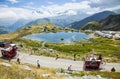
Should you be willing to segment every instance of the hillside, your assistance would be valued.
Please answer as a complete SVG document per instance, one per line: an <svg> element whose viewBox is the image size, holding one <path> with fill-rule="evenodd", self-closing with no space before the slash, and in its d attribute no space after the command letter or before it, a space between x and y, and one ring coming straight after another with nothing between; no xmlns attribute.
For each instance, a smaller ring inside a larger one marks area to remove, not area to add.
<svg viewBox="0 0 120 79"><path fill-rule="evenodd" d="M49 17L43 17L45 18L38 17L35 19L29 19L21 18L13 22L10 20L0 21L0 26L5 26L9 31L10 32L14 32L19 29L27 26L36 25L49 23L53 23L58 26L63 27L67 25L76 21L78 21L88 16L88 14L82 14L79 12L75 15L67 15L66 12L65 13L61 13L57 16ZM32 15L36 15L36 14L40 15L40 11L36 11L32 13L34 14Z"/></svg>
<svg viewBox="0 0 120 79"><path fill-rule="evenodd" d="M81 30L86 30L90 29L94 30L98 30L101 29L97 26L99 26L99 22L93 21L92 22L88 22L88 23L81 27Z"/></svg>
<svg viewBox="0 0 120 79"><path fill-rule="evenodd" d="M75 15L63 15L49 18L51 22L59 26L64 27L71 23L81 20L89 15L85 14L82 14L79 12Z"/></svg>
<svg viewBox="0 0 120 79"><path fill-rule="evenodd" d="M30 22L30 20L22 19L17 20L14 24L13 24L7 27L8 28L10 32L14 32L22 27L26 24ZM12 29L11 30L11 28L12 28Z"/></svg>
<svg viewBox="0 0 120 79"><path fill-rule="evenodd" d="M116 15L111 15L104 19L97 22L90 22L85 25L86 26L81 27L82 30L88 29L97 30L111 30L116 31L120 30L120 14Z"/></svg>
<svg viewBox="0 0 120 79"><path fill-rule="evenodd" d="M43 24L50 23L50 20L48 18L44 18L42 19L38 19L30 22L25 25L26 26L36 25Z"/></svg>
<svg viewBox="0 0 120 79"><path fill-rule="evenodd" d="M57 26L51 23L46 23L48 24L43 24L33 25L25 27L24 27L20 29L15 32L14 32L7 34L1 34L0 36L0 40L9 39L13 39L21 37L29 34L38 33L42 32L43 28L46 27L47 28L46 32L49 32L51 29L52 28L54 27L57 31L58 27ZM54 31L56 30L51 30Z"/></svg>
<svg viewBox="0 0 120 79"><path fill-rule="evenodd" d="M35 25L40 24L53 23L58 26L62 27L66 27L65 26L76 21L78 21L82 19L87 16L89 15L85 14L81 16L80 14L79 14L75 15L64 15L52 17L44 18L38 19L30 22L25 25L26 26Z"/></svg>
<svg viewBox="0 0 120 79"><path fill-rule="evenodd" d="M0 26L0 34L7 34L8 32L7 28L3 26Z"/></svg>
<svg viewBox="0 0 120 79"><path fill-rule="evenodd" d="M83 26L87 23L93 21L99 21L107 17L112 14L116 14L114 12L108 11L102 11L104 12L97 13L84 19L80 21L69 24L68 27L76 29L81 29L79 28Z"/></svg>

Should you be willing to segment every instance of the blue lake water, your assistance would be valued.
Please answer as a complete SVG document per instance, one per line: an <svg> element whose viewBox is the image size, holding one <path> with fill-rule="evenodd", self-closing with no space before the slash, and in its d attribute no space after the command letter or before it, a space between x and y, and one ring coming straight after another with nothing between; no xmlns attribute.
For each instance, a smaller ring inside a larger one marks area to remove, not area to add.
<svg viewBox="0 0 120 79"><path fill-rule="evenodd" d="M86 39L84 38L88 39L86 38L92 38L95 36L92 34L87 34L80 32L59 32L55 33L42 33L29 35L24 37L24 38L34 40L42 41L52 43L74 43L76 41L80 41Z"/></svg>

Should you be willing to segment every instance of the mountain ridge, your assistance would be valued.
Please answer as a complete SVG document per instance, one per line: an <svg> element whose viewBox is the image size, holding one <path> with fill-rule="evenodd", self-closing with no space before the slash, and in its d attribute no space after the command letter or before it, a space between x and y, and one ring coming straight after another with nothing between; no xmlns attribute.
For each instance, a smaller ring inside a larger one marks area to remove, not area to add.
<svg viewBox="0 0 120 79"><path fill-rule="evenodd" d="M120 14L115 14L117 15L110 15L106 18L102 20L94 22L90 22L85 25L86 26L81 27L82 30L88 30L86 29L97 30L109 30L116 31L120 31Z"/></svg>
<svg viewBox="0 0 120 79"><path fill-rule="evenodd" d="M87 23L93 21L98 21L103 19L107 17L112 14L112 15L117 14L111 11L104 11L102 12L101 12L94 14L93 15L83 19L84 20L82 20L75 22L72 23L68 25L68 27L76 29L81 29L79 28L83 26Z"/></svg>
<svg viewBox="0 0 120 79"><path fill-rule="evenodd" d="M0 34L7 34L9 32L7 28L3 26L0 26Z"/></svg>

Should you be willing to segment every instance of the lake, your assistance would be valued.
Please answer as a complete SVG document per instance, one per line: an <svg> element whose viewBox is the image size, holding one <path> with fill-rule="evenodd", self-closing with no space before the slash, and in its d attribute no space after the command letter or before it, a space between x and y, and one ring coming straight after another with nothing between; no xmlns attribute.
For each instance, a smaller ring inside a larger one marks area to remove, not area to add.
<svg viewBox="0 0 120 79"><path fill-rule="evenodd" d="M93 38L95 36L92 34L87 34L80 32L61 32L53 33L49 32L51 33L42 33L29 35L24 37L24 38L34 40L47 42L52 43L66 43L64 44L70 43L74 43L75 41L79 41L90 38Z"/></svg>

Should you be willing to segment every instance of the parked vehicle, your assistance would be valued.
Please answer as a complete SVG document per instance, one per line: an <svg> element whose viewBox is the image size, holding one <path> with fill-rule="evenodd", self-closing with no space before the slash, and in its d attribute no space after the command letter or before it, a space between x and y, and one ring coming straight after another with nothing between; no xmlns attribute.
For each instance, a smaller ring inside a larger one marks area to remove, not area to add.
<svg viewBox="0 0 120 79"><path fill-rule="evenodd" d="M16 56L17 54L17 48L15 44L10 44L10 46L8 48L4 49L1 50L2 56L6 58L12 58Z"/></svg>
<svg viewBox="0 0 120 79"><path fill-rule="evenodd" d="M117 40L118 39L120 39L120 34L115 34L114 38Z"/></svg>
<svg viewBox="0 0 120 79"><path fill-rule="evenodd" d="M114 37L110 34L105 34L105 37L110 39Z"/></svg>

